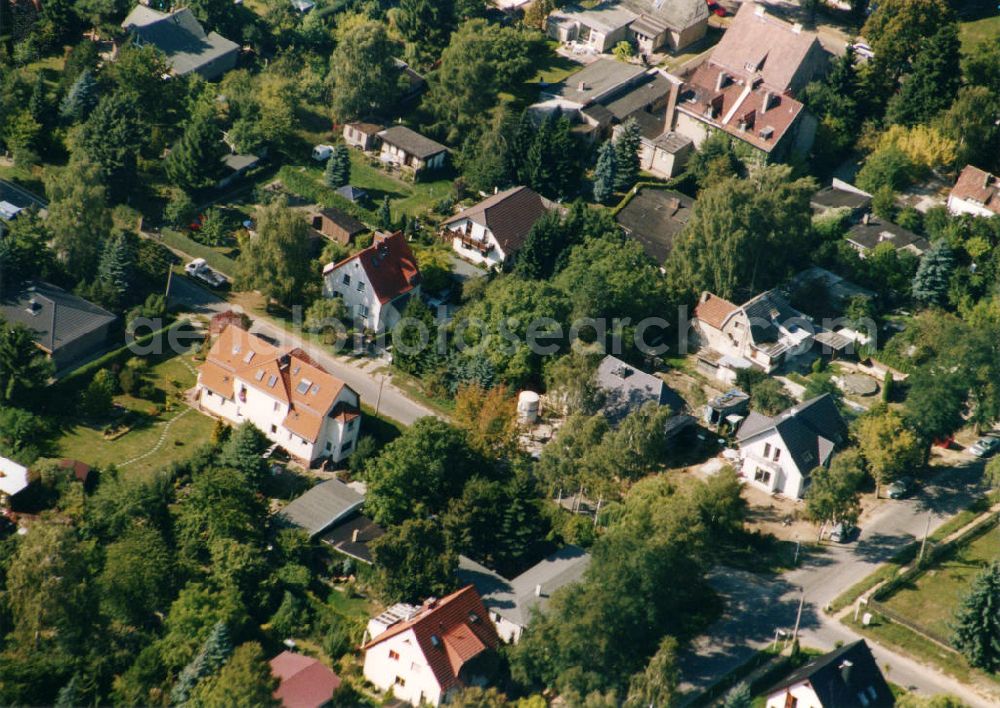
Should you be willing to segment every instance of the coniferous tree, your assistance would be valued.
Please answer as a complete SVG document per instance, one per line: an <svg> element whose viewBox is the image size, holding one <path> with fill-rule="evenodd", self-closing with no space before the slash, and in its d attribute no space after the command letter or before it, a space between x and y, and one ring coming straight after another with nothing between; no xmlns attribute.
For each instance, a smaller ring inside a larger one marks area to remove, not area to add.
<svg viewBox="0 0 1000 708"><path fill-rule="evenodd" d="M134 280L137 258L137 243L134 235L128 232L120 232L113 236L105 243L98 269L98 279L114 296L116 303L120 304L128 291Z"/></svg>
<svg viewBox="0 0 1000 708"><path fill-rule="evenodd" d="M204 188L214 185L220 172L220 160L225 150L219 134L219 130L209 108L204 107L197 110L180 139L173 147L165 162L165 169L168 177L173 184L186 191Z"/></svg>
<svg viewBox="0 0 1000 708"><path fill-rule="evenodd" d="M641 138L640 127L633 117L626 120L614 142L616 155L616 180L615 187L620 191L625 191L631 188L637 180L639 169L639 152Z"/></svg>
<svg viewBox="0 0 1000 708"><path fill-rule="evenodd" d="M745 682L740 682L727 692L723 704L723 708L750 708L753 701L753 696L750 690L749 685Z"/></svg>
<svg viewBox="0 0 1000 708"><path fill-rule="evenodd" d="M78 674L74 673L67 684L62 687L57 695L55 703L55 708L74 708L85 703L81 689L81 682Z"/></svg>
<svg viewBox="0 0 1000 708"><path fill-rule="evenodd" d="M593 192L595 200L600 203L606 203L613 194L615 185L617 181L617 157L614 145L610 142L605 142L600 148L594 174Z"/></svg>
<svg viewBox="0 0 1000 708"><path fill-rule="evenodd" d="M976 577L969 592L962 600L961 605L956 614L952 644L964 655L971 665L989 672L996 672L1000 667L1000 563L995 562Z"/></svg>
<svg viewBox="0 0 1000 708"><path fill-rule="evenodd" d="M13 31L14 33L13 8L12 3L8 2L0 3L0 59L11 59L13 52Z"/></svg>
<svg viewBox="0 0 1000 708"><path fill-rule="evenodd" d="M213 628L198 654L181 671L170 695L171 704L180 704L186 702L195 688L202 679L213 674L224 665L233 652L233 647L228 628L225 622L219 621Z"/></svg>
<svg viewBox="0 0 1000 708"><path fill-rule="evenodd" d="M60 105L60 115L64 118L76 122L87 116L94 107L97 101L97 84L90 69L84 69L73 83Z"/></svg>
<svg viewBox="0 0 1000 708"><path fill-rule="evenodd" d="M45 124L48 118L49 111L48 100L46 93L46 87L43 74L40 71L36 76L35 83L29 101L29 112L36 122L41 124Z"/></svg>
<svg viewBox="0 0 1000 708"><path fill-rule="evenodd" d="M347 146L339 145L333 151L328 159L324 174L324 182L328 187L335 188L341 187L349 184L350 180L351 168L350 157Z"/></svg>
<svg viewBox="0 0 1000 708"><path fill-rule="evenodd" d="M389 198L387 194L378 209L377 216L380 228L387 231L392 229L393 225Z"/></svg>
<svg viewBox="0 0 1000 708"><path fill-rule="evenodd" d="M557 261L567 244L568 236L557 211L551 211L538 220L531 228L522 248L518 253L515 269L519 275L538 280L546 279L552 275L555 270Z"/></svg>
<svg viewBox="0 0 1000 708"><path fill-rule="evenodd" d="M887 110L887 118L890 122L912 125L924 122L948 108L953 101L961 84L960 50L957 23L949 22L940 27L934 35L923 40L917 55L913 62L912 71L903 77L900 90L890 101Z"/></svg>
<svg viewBox="0 0 1000 708"><path fill-rule="evenodd" d="M246 475L248 480L255 482L260 482L266 472L266 463L262 458L262 454L270 445L268 438L252 423L248 421L238 426L231 434L222 451L222 459L223 463L236 469Z"/></svg>
<svg viewBox="0 0 1000 708"><path fill-rule="evenodd" d="M392 330L393 353L393 364L402 371L417 375L426 373L434 368L439 362L434 315L428 306L419 298L411 298L403 312L403 320Z"/></svg>
<svg viewBox="0 0 1000 708"><path fill-rule="evenodd" d="M951 275L955 266L953 253L946 241L942 240L934 244L922 258L912 283L912 294L915 299L924 304L933 305L943 305L946 301Z"/></svg>
<svg viewBox="0 0 1000 708"><path fill-rule="evenodd" d="M137 160L148 134L136 97L129 92L118 92L102 98L84 125L80 135L79 145L90 159L100 167L105 181L109 187L117 187L113 194L123 196L136 186Z"/></svg>

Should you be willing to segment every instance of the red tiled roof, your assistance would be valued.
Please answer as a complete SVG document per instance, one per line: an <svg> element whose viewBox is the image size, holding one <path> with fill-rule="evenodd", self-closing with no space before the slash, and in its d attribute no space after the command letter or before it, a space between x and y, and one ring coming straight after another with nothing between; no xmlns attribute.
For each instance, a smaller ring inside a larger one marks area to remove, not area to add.
<svg viewBox="0 0 1000 708"><path fill-rule="evenodd" d="M969 200L979 203L996 214L1000 214L1000 179L993 175L972 165L967 165L962 171L950 194L958 199Z"/></svg>
<svg viewBox="0 0 1000 708"><path fill-rule="evenodd" d="M751 88L742 80L730 79L718 90L720 73L725 73L720 67L709 64L701 64L684 82L677 108L698 120L722 129L732 136L766 152L770 152L781 140L798 118L804 109L802 104L789 96L769 90L758 81Z"/></svg>
<svg viewBox="0 0 1000 708"><path fill-rule="evenodd" d="M243 323L244 314L232 310L219 313L213 316L210 321L210 334L215 335L220 333L228 326L232 324L241 327Z"/></svg>
<svg viewBox="0 0 1000 708"><path fill-rule="evenodd" d="M261 338L247 332L236 326L228 326L219 336L199 369L199 384L232 400L237 393L235 387L236 379L289 405L289 410L282 424L290 431L314 443L321 432L324 419L331 411L345 383L325 370L302 350L297 348L284 353Z"/></svg>
<svg viewBox="0 0 1000 708"><path fill-rule="evenodd" d="M334 271L353 261L358 260L363 268L380 303L385 304L409 292L421 282L421 275L414 255L402 232L398 231L391 234L377 232L371 246L335 264L327 265L324 269L324 275Z"/></svg>
<svg viewBox="0 0 1000 708"><path fill-rule="evenodd" d="M341 684L341 679L329 668L317 660L300 654L284 651L270 661L271 673L280 680L280 685L273 695L286 708L318 708L326 704Z"/></svg>
<svg viewBox="0 0 1000 708"><path fill-rule="evenodd" d="M695 308L695 316L698 320L707 324L717 329L721 329L727 317L739 308L738 306L722 298L706 292L702 297L701 301Z"/></svg>
<svg viewBox="0 0 1000 708"><path fill-rule="evenodd" d="M512 188L496 194L444 221L443 226L468 219L489 229L505 254L509 255L517 251L524 243L532 227L549 209L548 203L539 195L528 187L521 186Z"/></svg>
<svg viewBox="0 0 1000 708"><path fill-rule="evenodd" d="M428 601L416 616L393 625L362 648L366 651L386 640L409 630L413 631L420 648L438 683L444 691L461 682L457 676L464 665L488 649L495 649L499 643L498 635L485 607L474 586L469 585L437 601Z"/></svg>
<svg viewBox="0 0 1000 708"><path fill-rule="evenodd" d="M76 479L81 482L86 483L92 467L81 461L73 459L63 459L58 463L61 469L72 471Z"/></svg>

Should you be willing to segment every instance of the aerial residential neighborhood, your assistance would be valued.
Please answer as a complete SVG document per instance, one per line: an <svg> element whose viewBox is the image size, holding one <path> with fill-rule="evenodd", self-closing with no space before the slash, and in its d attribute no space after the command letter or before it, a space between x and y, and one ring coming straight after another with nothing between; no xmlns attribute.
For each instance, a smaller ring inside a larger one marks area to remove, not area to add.
<svg viewBox="0 0 1000 708"><path fill-rule="evenodd" d="M206 0L189 3L0 0L0 706L78 706L590 708L975 708L1000 705L1000 7L984 0Z"/></svg>

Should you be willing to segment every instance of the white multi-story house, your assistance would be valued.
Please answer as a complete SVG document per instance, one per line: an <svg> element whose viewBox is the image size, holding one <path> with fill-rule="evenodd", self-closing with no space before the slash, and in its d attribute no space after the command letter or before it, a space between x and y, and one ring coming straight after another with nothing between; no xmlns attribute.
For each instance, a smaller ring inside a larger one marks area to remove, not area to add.
<svg viewBox="0 0 1000 708"><path fill-rule="evenodd" d="M520 186L500 192L453 216L443 222L444 236L451 236L453 249L465 259L492 268L499 268L513 257L524 244L533 225L555 205L527 187Z"/></svg>
<svg viewBox="0 0 1000 708"><path fill-rule="evenodd" d="M366 679L382 691L392 690L395 698L416 706L425 705L437 706L447 701L450 694L469 685L485 685L490 667L488 657L497 648L499 641L495 627L475 588L470 585L441 599L430 598L420 607L397 605L369 622L367 634L372 638L362 647L365 653L363 673Z"/></svg>
<svg viewBox="0 0 1000 708"><path fill-rule="evenodd" d="M360 431L360 399L358 393L326 371L301 349L280 350L263 339L231 324L218 337L199 370L196 397L200 410L237 424L249 421L293 456L307 465L326 459L336 462L345 459L353 452Z"/></svg>
<svg viewBox="0 0 1000 708"><path fill-rule="evenodd" d="M972 165L967 165L962 171L955 185L950 192L947 204L950 212L955 215L969 214L975 216L989 217L1000 215L1000 179L993 175Z"/></svg>
<svg viewBox="0 0 1000 708"><path fill-rule="evenodd" d="M751 411L737 432L742 473L748 482L769 493L779 493L794 499L801 498L808 484L810 472L817 467L828 465L835 448L844 438L845 424L831 395L824 394L793 407L773 417Z"/></svg>
<svg viewBox="0 0 1000 708"><path fill-rule="evenodd" d="M377 332L392 328L399 320L409 298L419 296L421 275L414 255L402 232L389 233L379 232L375 236L371 246L335 264L328 264L324 269L324 296L342 298L348 315L368 329Z"/></svg>

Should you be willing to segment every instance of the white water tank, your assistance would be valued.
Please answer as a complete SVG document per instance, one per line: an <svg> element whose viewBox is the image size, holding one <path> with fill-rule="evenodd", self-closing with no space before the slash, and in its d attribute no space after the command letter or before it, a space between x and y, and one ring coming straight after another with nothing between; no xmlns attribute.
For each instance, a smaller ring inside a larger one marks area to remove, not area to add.
<svg viewBox="0 0 1000 708"><path fill-rule="evenodd" d="M539 394L535 392L526 390L519 393L517 408L519 420L525 423L533 423L537 421L539 412L540 400Z"/></svg>

